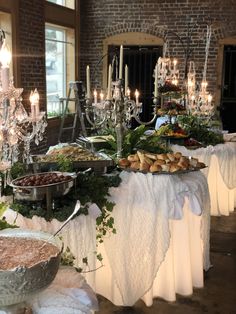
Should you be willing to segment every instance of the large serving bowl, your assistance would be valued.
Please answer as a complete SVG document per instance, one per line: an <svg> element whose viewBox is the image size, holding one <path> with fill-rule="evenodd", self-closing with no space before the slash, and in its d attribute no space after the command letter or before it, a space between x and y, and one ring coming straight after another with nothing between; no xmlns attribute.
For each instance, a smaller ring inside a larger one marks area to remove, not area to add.
<svg viewBox="0 0 236 314"><path fill-rule="evenodd" d="M58 247L59 251L57 255L51 256L45 261L39 261L31 267L19 267L14 269L6 270L0 270L0 308L3 307L15 304L20 303L30 298L37 293L48 287L55 277L57 273L59 267L60 261L60 243L53 238L48 239L51 235L43 232L30 230L16 229L6 229L1 231L0 232L0 236L13 237L17 237L33 239L42 240L46 241Z"/></svg>

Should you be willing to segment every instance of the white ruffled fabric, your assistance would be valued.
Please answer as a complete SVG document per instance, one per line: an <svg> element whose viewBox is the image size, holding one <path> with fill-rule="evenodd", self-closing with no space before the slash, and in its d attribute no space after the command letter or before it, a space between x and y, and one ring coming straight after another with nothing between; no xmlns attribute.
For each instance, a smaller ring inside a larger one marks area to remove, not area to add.
<svg viewBox="0 0 236 314"><path fill-rule="evenodd" d="M199 159L199 161L204 162L208 167L201 171L208 177L209 166L213 155L217 157L219 164L220 168L220 172L224 182L229 189L233 189L236 188L236 143L234 142L228 142L223 144L219 144L215 146L208 146L205 148L201 148L194 150L188 150L186 147L178 145L172 145L171 147L174 152L180 151L183 155L195 157Z"/></svg>
<svg viewBox="0 0 236 314"><path fill-rule="evenodd" d="M117 234L105 240L104 243L106 251L112 270L113 275L125 305L132 305L152 287L153 281L168 249L171 235L169 229L169 219L181 219L183 213L182 209L186 197L189 199L192 212L197 215L203 214L202 229L202 237L204 245L204 265L206 270L210 267L209 252L209 229L210 225L209 220L210 216L209 197L207 182L203 174L198 172L181 175L158 175L121 172L122 182L119 187L110 189L111 199L116 205L113 212ZM148 271L146 271L147 264L149 267Z"/></svg>
<svg viewBox="0 0 236 314"><path fill-rule="evenodd" d="M83 276L77 272L74 268L70 267L63 267L59 269L56 277L52 283L47 289L40 293L33 299L29 303L32 309L34 314L56 314L60 313L67 314L91 314L93 310L98 310L98 304L95 293L92 290L87 284Z"/></svg>

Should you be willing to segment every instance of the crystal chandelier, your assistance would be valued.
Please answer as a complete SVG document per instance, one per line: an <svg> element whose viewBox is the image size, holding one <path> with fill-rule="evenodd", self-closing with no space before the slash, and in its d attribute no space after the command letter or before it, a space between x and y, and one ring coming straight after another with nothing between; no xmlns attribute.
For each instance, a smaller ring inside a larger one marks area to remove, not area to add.
<svg viewBox="0 0 236 314"><path fill-rule="evenodd" d="M5 35L4 31L0 29L0 61L1 65L0 106L0 162L2 165L7 163L11 164L19 159L20 152L22 161L30 162L30 145L33 141L37 146L43 138L43 134L47 125L45 112L40 112L39 107L39 95L37 90L31 92L30 100L31 104L31 114L27 113L22 103L22 96L23 88L15 88L12 79L9 74L9 67L11 60L11 53L6 43Z"/></svg>

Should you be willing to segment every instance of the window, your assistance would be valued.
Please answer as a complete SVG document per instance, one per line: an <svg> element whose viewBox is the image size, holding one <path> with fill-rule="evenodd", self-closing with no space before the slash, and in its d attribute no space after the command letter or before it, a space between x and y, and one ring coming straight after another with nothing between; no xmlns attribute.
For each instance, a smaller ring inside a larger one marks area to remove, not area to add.
<svg viewBox="0 0 236 314"><path fill-rule="evenodd" d="M45 32L46 36L45 38L46 56L45 60L46 72L47 101L47 109L48 117L57 116L61 114L62 110L62 103L60 102L60 98L66 97L69 82L75 80L75 38L74 31L75 30L55 25L47 24ZM69 110L73 112L74 108L69 106Z"/></svg>
<svg viewBox="0 0 236 314"><path fill-rule="evenodd" d="M0 28L5 32L6 42L11 52L12 52L12 39L11 22L11 15L8 13L7 13L0 11ZM13 71L12 67L13 63L12 61L10 64L10 70L11 76L13 75Z"/></svg>
<svg viewBox="0 0 236 314"><path fill-rule="evenodd" d="M64 6L68 8L73 9L75 8L75 1L73 0L46 0L49 2L59 5Z"/></svg>

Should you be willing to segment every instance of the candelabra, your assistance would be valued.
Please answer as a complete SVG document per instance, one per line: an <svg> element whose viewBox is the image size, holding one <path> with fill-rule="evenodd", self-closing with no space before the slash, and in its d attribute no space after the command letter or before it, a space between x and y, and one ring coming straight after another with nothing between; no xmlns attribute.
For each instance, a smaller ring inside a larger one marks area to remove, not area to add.
<svg viewBox="0 0 236 314"><path fill-rule="evenodd" d="M122 143L125 130L131 126L131 121L133 117L139 124L145 125L149 125L153 123L157 116L157 106L158 100L154 94L153 103L153 116L151 120L146 122L141 121L140 114L142 111L142 103L139 102L139 92L135 90L135 100L130 99L130 92L128 86L128 68L126 64L125 69L125 82L122 78L123 54L123 45L120 48L119 77L115 82L111 80L113 70L111 65L109 65L107 94L105 100L102 92L100 95L100 100L98 103L97 92L95 89L93 100L92 99L90 91L90 77L89 66L87 66L86 76L87 80L87 96L85 110L86 118L93 128L101 128L105 126L115 129L117 146L117 156L118 158L122 156Z"/></svg>
<svg viewBox="0 0 236 314"><path fill-rule="evenodd" d="M30 158L30 145L33 141L37 146L43 138L43 134L47 125L45 112L40 112L39 107L39 95L37 91L31 92L30 98L31 106L31 114L27 113L22 103L22 96L23 88L15 88L13 82L9 75L9 65L11 61L11 54L6 44L4 31L0 29L1 37L0 53L1 71L0 102L0 164L1 168L18 160L21 151L21 157L23 161L29 162Z"/></svg>
<svg viewBox="0 0 236 314"><path fill-rule="evenodd" d="M208 123L214 114L214 106L212 103L212 96L207 90L207 86L208 84L206 79L207 65L209 51L211 35L211 26L207 26L206 44L205 51L205 59L202 79L200 89L196 89L196 78L195 65L193 61L190 62L189 70L187 76L187 83L188 97L187 108L190 113L198 116L203 119L207 119Z"/></svg>

